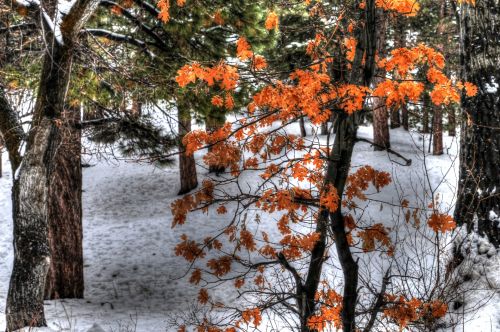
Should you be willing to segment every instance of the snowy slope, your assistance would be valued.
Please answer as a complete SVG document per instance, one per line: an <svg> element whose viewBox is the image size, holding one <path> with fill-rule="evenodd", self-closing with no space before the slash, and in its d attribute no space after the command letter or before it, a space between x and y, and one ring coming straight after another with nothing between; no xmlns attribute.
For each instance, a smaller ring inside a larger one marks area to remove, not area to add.
<svg viewBox="0 0 500 332"><path fill-rule="evenodd" d="M171 229L170 203L177 198L176 194L179 187L176 167L161 169L152 166L121 161L107 161L91 159L86 161L93 166L84 169L84 248L86 292L84 300L46 301L46 311L51 331L88 331L94 325L94 331L99 331L99 327L106 331L166 331L168 324L168 319L190 309L196 298L198 290L190 285L184 275L187 268L186 262L173 254L173 249L182 233L192 234L201 237L214 230L217 224L214 220L223 216L194 214L183 227ZM388 202L399 203L402 190L410 201L419 199L421 192L431 189L440 194L443 212L450 209L453 203L457 174L456 141L446 138L448 153L442 156L428 156L422 152L424 145L421 135L398 130L391 130L391 141L395 150L414 161L409 168L390 161L397 158L383 151L376 152L366 143L357 143L353 161L354 166L369 164L375 168L390 172L395 181L391 186L373 197ZM11 177L5 154L4 159L5 177L0 179L0 311L4 313L6 296L12 261L12 236L10 190ZM462 331L500 331L500 296L496 295L476 316L466 316ZM387 221L398 215L399 211L388 208L380 209L380 202L367 207L366 212L369 217L378 221ZM359 136L371 139L371 127L360 127ZM228 292L215 294L228 300L236 295ZM0 314L0 330L5 328L5 317ZM500 270L500 266L490 266L490 274ZM257 181L249 175L245 181ZM200 174L206 174L205 170L199 167ZM424 176L426 168L429 178Z"/></svg>

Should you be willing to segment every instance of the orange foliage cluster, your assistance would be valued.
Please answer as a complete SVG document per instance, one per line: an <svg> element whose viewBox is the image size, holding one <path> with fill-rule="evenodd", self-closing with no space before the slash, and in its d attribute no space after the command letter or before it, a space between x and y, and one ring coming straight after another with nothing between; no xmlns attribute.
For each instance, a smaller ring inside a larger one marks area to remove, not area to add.
<svg viewBox="0 0 500 332"><path fill-rule="evenodd" d="M339 197L336 189L333 185L329 184L324 190L320 197L320 205L325 208L329 210L328 211L332 213L336 211L338 207L339 201Z"/></svg>
<svg viewBox="0 0 500 332"><path fill-rule="evenodd" d="M384 316L388 317L396 322L402 331L409 323L415 322L424 317L441 318L446 314L448 307L445 303L440 300L435 300L425 303L418 299L414 298L407 300L402 296L397 296L390 294L386 294L385 298L390 305L388 308L384 310Z"/></svg>
<svg viewBox="0 0 500 332"><path fill-rule="evenodd" d="M252 53L250 45L248 42L244 37L240 37L237 41L236 45L237 47L237 56L240 60L244 61L252 57L253 55L253 51Z"/></svg>
<svg viewBox="0 0 500 332"><path fill-rule="evenodd" d="M455 85L442 71L445 65L444 57L441 53L427 46L421 44L412 48L399 48L392 51L390 57L383 59L378 62L379 67L383 68L388 72L394 71L396 78L411 80L398 83L392 80L386 80L381 82L373 91L373 97L386 97L386 105L389 106L399 105L407 100L415 102L419 99L424 91L424 84L411 81L413 78L411 72L415 70L420 65L428 67L426 76L429 83L433 84L433 89L429 92L431 99L435 105L447 105L451 103L458 103L460 100L460 90L465 88L467 96L471 97L477 93L477 88L472 84L468 82L464 83L458 82Z"/></svg>
<svg viewBox="0 0 500 332"><path fill-rule="evenodd" d="M249 324L251 323L255 326L261 325L260 324L262 320L261 313L260 309L256 308L252 308L254 309L248 309L243 311L241 315L242 317L243 322L247 323L245 324Z"/></svg>
<svg viewBox="0 0 500 332"><path fill-rule="evenodd" d="M194 194L190 194L186 195L182 198L175 201L171 204L171 211L173 215L172 228L178 225L182 225L186 220L186 216L188 212L201 205L208 204L213 200L213 195L214 185L212 181L208 180L204 180L202 184L202 189Z"/></svg>
<svg viewBox="0 0 500 332"><path fill-rule="evenodd" d="M269 117L266 121L270 122L278 120L285 122L301 115L305 115L310 119L313 124L321 124L329 119L331 112L328 108L330 106L337 106L350 114L361 109L369 89L365 87L354 85L345 85L334 86L330 84L330 78L327 74L308 70L296 70L289 77L295 84L286 84L280 81L265 87L259 92L254 95L253 99L252 108L256 107L273 110L280 110L275 116Z"/></svg>
<svg viewBox="0 0 500 332"><path fill-rule="evenodd" d="M228 91L234 90L238 84L239 75L236 68L221 61L220 63L212 67L205 67L197 63L187 64L178 70L176 80L180 87L185 87L191 83L195 83L197 79L206 82L210 87L217 83L221 89Z"/></svg>
<svg viewBox="0 0 500 332"><path fill-rule="evenodd" d="M267 67L267 63L265 58L260 55L254 55L250 45L244 37L240 37L237 41L236 45L237 47L236 54L239 59L243 61L250 59L252 59L252 68L255 70L261 70Z"/></svg>
<svg viewBox="0 0 500 332"><path fill-rule="evenodd" d="M367 190L370 183L379 191L381 187L387 186L391 182L391 178L389 173L382 171L375 170L375 169L368 165L367 165L360 168L354 173L350 175L347 180L347 186L345 191L346 197L350 200L357 198L363 200L367 200L366 195L362 192Z"/></svg>
<svg viewBox="0 0 500 332"><path fill-rule="evenodd" d="M278 29L279 21L279 19L277 15L274 11L271 11L268 15L265 22L265 28L268 30Z"/></svg>
<svg viewBox="0 0 500 332"><path fill-rule="evenodd" d="M284 246L283 247L282 254L288 259L297 259L301 258L303 253L312 251L316 242L319 240L321 234L314 232L308 234L302 235L295 235L289 234L284 236L280 241L280 245Z"/></svg>
<svg viewBox="0 0 500 332"><path fill-rule="evenodd" d="M207 263L207 267L211 270L214 275L220 277L226 275L231 269L232 257L230 256L223 256L216 259L210 259Z"/></svg>
<svg viewBox="0 0 500 332"><path fill-rule="evenodd" d="M321 290L316 296L318 302L319 300L322 304L319 310L319 313L309 318L308 325L310 329L316 330L320 332L326 328L328 324L332 324L337 330L342 328L341 312L342 308L342 296L333 290L329 289L327 291Z"/></svg>
<svg viewBox="0 0 500 332"><path fill-rule="evenodd" d="M317 33L315 36L314 40L309 41L306 48L306 54L310 56L313 60L315 60L319 59L320 55L319 53L318 55L318 50L321 44L325 42L326 42L326 40L325 36L321 33Z"/></svg>
<svg viewBox="0 0 500 332"><path fill-rule="evenodd" d="M395 81L390 80L386 80L377 85L377 87L373 91L373 96L376 97L385 98L385 102L387 107L398 106L402 104L406 103L407 100L413 102L417 102L420 98L423 92L425 87L423 83L418 82L406 81L399 83Z"/></svg>
<svg viewBox="0 0 500 332"><path fill-rule="evenodd" d="M362 248L364 252L370 252L375 250L375 241L379 242L388 249L387 255L392 256L394 252L394 247L391 242L387 229L382 225L382 224L378 223L358 232L357 235L362 241Z"/></svg>
<svg viewBox="0 0 500 332"><path fill-rule="evenodd" d="M300 198L304 198L308 199L312 198L311 192L301 189L297 188L293 188L290 190L280 190L276 191L272 189L265 190L258 201L256 203L256 207L266 212L271 213L278 211L286 210L290 212L296 210L301 209L306 212L308 208L306 204L299 204Z"/></svg>
<svg viewBox="0 0 500 332"><path fill-rule="evenodd" d="M351 37L349 38L345 38L344 41L344 45L346 49L346 59L349 61L353 61L355 56L356 48L357 44L357 40L355 38Z"/></svg>
<svg viewBox="0 0 500 332"><path fill-rule="evenodd" d="M444 233L444 232L453 230L456 226L456 223L453 218L449 215L440 213L436 211L434 211L431 215L427 221L428 226L434 230L436 232L440 232Z"/></svg>
<svg viewBox="0 0 500 332"><path fill-rule="evenodd" d="M192 262L198 258L204 258L205 254L198 243L192 240L188 239L187 235L183 234L181 237L182 242L179 243L175 248L175 255L184 257L188 261ZM192 280L196 281L196 277Z"/></svg>
<svg viewBox="0 0 500 332"><path fill-rule="evenodd" d="M410 16L415 16L420 8L419 3L415 0L376 0L375 2L376 6L384 9L385 10L391 10L403 15Z"/></svg>
<svg viewBox="0 0 500 332"><path fill-rule="evenodd" d="M170 6L170 0L159 0L157 4L157 6L160 10L158 17L161 21L165 23L169 21L170 19L170 12L169 14ZM176 4L180 7L181 7L185 5L186 0L177 0Z"/></svg>

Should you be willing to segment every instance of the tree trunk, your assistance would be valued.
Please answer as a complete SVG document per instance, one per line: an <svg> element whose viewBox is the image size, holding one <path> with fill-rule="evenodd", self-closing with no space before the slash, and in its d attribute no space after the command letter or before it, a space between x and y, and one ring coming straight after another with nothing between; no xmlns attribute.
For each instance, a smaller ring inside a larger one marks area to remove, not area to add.
<svg viewBox="0 0 500 332"><path fill-rule="evenodd" d="M25 136L24 132L17 116L17 114L8 101L3 87L0 85L0 133L2 137L4 146L6 147L8 153L13 176L15 173L21 162L20 148Z"/></svg>
<svg viewBox="0 0 500 332"><path fill-rule="evenodd" d="M350 249L345 228L343 215L341 209L341 203L335 213L330 213L331 228L337 252L344 276L343 308L342 313L343 331L348 332L352 332L356 331L355 317L355 311L358 292L357 288L358 282L358 264L354 259ZM333 184L337 190L339 197L342 197L349 172L350 166L357 130L356 115L351 115L340 120L336 138L330 157L331 161L328 163L327 176L328 181Z"/></svg>
<svg viewBox="0 0 500 332"><path fill-rule="evenodd" d="M62 115L65 107L70 76L74 42L81 28L99 3L95 0L77 0L61 21L61 36L55 36L51 27L43 20L45 36L45 51L39 86L32 123L32 129L26 145L26 153L15 177L13 189L14 253L14 261L7 299L6 309L7 331L13 331L28 326L32 327L45 325L43 302L47 276L51 262L49 235L49 188L57 167L56 157L61 145L64 134L61 130L64 123ZM42 0L40 4L53 17L56 12L56 1Z"/></svg>
<svg viewBox="0 0 500 332"><path fill-rule="evenodd" d="M408 131L409 129L409 118L408 109L406 104L405 104L401 106L401 119L404 130Z"/></svg>
<svg viewBox="0 0 500 332"><path fill-rule="evenodd" d="M28 326L46 326L43 304L46 278L51 262L50 249L48 238L48 215L47 204L50 170L55 152L58 146L57 139L59 135L57 126L53 120L48 118L43 118L39 123L30 148L24 157L13 186L14 253L14 265L11 277L6 307L7 331L13 331Z"/></svg>
<svg viewBox="0 0 500 332"><path fill-rule="evenodd" d="M448 135L453 137L456 136L456 120L455 109L452 107L451 106L448 110Z"/></svg>
<svg viewBox="0 0 500 332"><path fill-rule="evenodd" d="M306 127L305 126L305 121L303 117L302 116L299 120L300 131L301 137L306 137L307 135Z"/></svg>
<svg viewBox="0 0 500 332"><path fill-rule="evenodd" d="M198 186L196 166L194 155L190 155L186 154L184 145L183 145L182 141L184 137L187 133L191 131L191 117L189 111L185 111L181 110L181 106L178 104L178 121L179 143L179 161L180 181L181 187L178 195L186 194Z"/></svg>
<svg viewBox="0 0 500 332"><path fill-rule="evenodd" d="M390 135L388 121L388 110L385 105L385 101L378 97L373 104L373 137L375 145L374 146L375 151L383 150L390 147ZM385 44L387 25L387 20L386 16L382 11L378 11L378 17L380 18L377 22L378 26L377 45L376 47L380 57L384 57ZM381 78L377 78L373 80L375 85L384 80Z"/></svg>
<svg viewBox="0 0 500 332"><path fill-rule="evenodd" d="M395 48L402 48L406 47L406 20L402 15L398 15L395 19L394 44ZM400 109L395 107L390 110L390 128L393 129L401 127Z"/></svg>
<svg viewBox="0 0 500 332"><path fill-rule="evenodd" d="M437 106L434 111L433 116L432 133L433 155L443 155L443 120L442 107ZM446 29L445 21L446 5L446 1L442 0L441 3L439 15L439 21L437 29L437 36L443 36ZM440 52L446 56L445 49L443 43L438 43L437 47Z"/></svg>
<svg viewBox="0 0 500 332"><path fill-rule="evenodd" d="M426 134L429 133L430 128L429 127L429 109L431 106L431 101L428 92L424 91L423 95L422 110L422 133Z"/></svg>
<svg viewBox="0 0 500 332"><path fill-rule="evenodd" d="M206 119L206 125L207 131L212 132L213 132L223 127L223 126L225 122L225 115L223 114L219 114L215 115L208 115ZM215 163L216 164L210 164L209 167L209 173L214 173L217 175L221 174L225 172L225 168L223 165L219 165ZM211 148L209 148L209 151L211 151Z"/></svg>
<svg viewBox="0 0 500 332"><path fill-rule="evenodd" d="M462 79L478 85L478 94L473 97L465 97L462 104L464 113L462 127L460 161L460 172L458 198L455 213L455 219L459 225L467 225L468 230L472 231L476 226L479 234L484 235L498 248L500 244L499 222L500 208L500 196L498 192L500 185L500 129L500 88L491 88L500 81L500 69L497 62L500 57L499 37L500 15L499 9L500 5L500 0L478 0L474 6L462 6L460 11L461 21L461 33L463 70Z"/></svg>
<svg viewBox="0 0 500 332"><path fill-rule="evenodd" d="M49 240L52 259L46 283L45 295L46 299L69 298L83 298L84 294L82 234L82 202L81 198L82 192L81 153L81 132L79 128L80 118L80 110L76 108L68 108L63 117L64 127L58 132L63 136L59 139L61 143L54 158L54 170L51 174L48 201Z"/></svg>
<svg viewBox="0 0 500 332"><path fill-rule="evenodd" d="M392 108L390 114L391 112L390 120L391 124L390 125L391 129L399 128L401 126L400 113L398 108Z"/></svg>
<svg viewBox="0 0 500 332"><path fill-rule="evenodd" d="M328 133L328 122L325 122L321 124L320 131L320 135L327 135Z"/></svg>
<svg viewBox="0 0 500 332"><path fill-rule="evenodd" d="M432 128L433 138L433 155L442 155L443 153L443 138L442 131L443 133L442 112L441 107L436 107L434 111L433 118L433 124Z"/></svg>

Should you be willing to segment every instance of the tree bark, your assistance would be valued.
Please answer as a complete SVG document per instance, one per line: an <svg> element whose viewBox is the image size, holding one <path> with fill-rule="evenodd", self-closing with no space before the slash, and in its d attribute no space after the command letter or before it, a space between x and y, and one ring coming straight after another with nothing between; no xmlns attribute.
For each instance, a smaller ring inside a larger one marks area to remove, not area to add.
<svg viewBox="0 0 500 332"><path fill-rule="evenodd" d="M305 126L305 121L303 117L302 116L299 120L300 131L301 137L306 137L307 135L306 127Z"/></svg>
<svg viewBox="0 0 500 332"><path fill-rule="evenodd" d="M47 205L50 169L57 145L58 129L54 121L48 118L43 118L39 123L30 148L24 157L13 186L14 253L14 265L11 277L6 307L7 331L12 331L20 329L26 326L46 326L43 303L46 278L51 262L50 249L48 238L48 216Z"/></svg>
<svg viewBox="0 0 500 332"><path fill-rule="evenodd" d="M442 107L435 107L433 115L432 133L433 135L433 155L443 155L443 118ZM439 21L437 29L437 33L439 37L442 37L446 29L445 21L446 7L446 1L442 0L441 3L439 15ZM438 43L437 48L441 53L445 54L445 48L442 43Z"/></svg>
<svg viewBox="0 0 500 332"><path fill-rule="evenodd" d="M56 38L49 22L43 19L45 35L45 51L39 86L30 135L27 142L26 153L14 179L13 194L14 248L14 263L8 293L6 308L7 331L13 331L28 326L33 327L46 325L43 305L44 293L51 260L49 233L49 188L55 172L57 155L62 143L64 121L62 115L65 108L75 40L81 28L97 5L97 0L78 0L62 19L60 28L62 34L61 38ZM55 17L56 5L54 1L46 0L39 5L51 15Z"/></svg>
<svg viewBox="0 0 500 332"><path fill-rule="evenodd" d="M58 131L62 135L59 146L53 162L55 166L53 171L50 175L50 184L48 200L49 241L52 258L45 289L45 295L46 299L69 298L83 298L84 294L82 233L82 182L81 159L81 132L79 128L80 118L80 110L76 108L68 108L62 117L64 126Z"/></svg>
<svg viewBox="0 0 500 332"><path fill-rule="evenodd" d="M459 225L466 225L469 231L477 230L481 235L486 235L490 241L498 248L500 244L499 222L500 208L500 196L498 192L500 185L500 102L500 88L494 88L494 82L500 82L500 69L497 62L500 57L500 21L500 0L478 0L474 6L462 6L460 13L461 23L462 61L463 67L462 78L477 85L479 93L473 97L464 97L462 105L463 118L462 127L460 161L460 172L458 198L455 213L455 219Z"/></svg>
<svg viewBox="0 0 500 332"><path fill-rule="evenodd" d="M430 132L429 123L429 109L431 106L431 101L428 92L424 91L423 95L422 110L422 133L426 134Z"/></svg>
<svg viewBox="0 0 500 332"><path fill-rule="evenodd" d="M190 155L186 154L184 145L183 145L182 141L184 137L187 133L191 131L191 116L189 111L185 111L181 109L182 105L178 105L178 117L179 151L179 161L180 181L181 187L178 195L186 194L198 186L196 166L194 155Z"/></svg>
<svg viewBox="0 0 500 332"><path fill-rule="evenodd" d="M401 14L395 18L395 27L394 46L397 48L402 48L406 47L406 36L405 27L406 23L405 19ZM395 107L390 110L390 128L393 129L401 127L400 108Z"/></svg>
<svg viewBox="0 0 500 332"><path fill-rule="evenodd" d="M443 133L442 135L443 130L442 113L441 107L436 107L434 111L433 118L433 124L432 128L433 140L432 145L433 143L433 155L442 155L443 153Z"/></svg>
<svg viewBox="0 0 500 332"><path fill-rule="evenodd" d="M408 109L406 104L405 104L401 106L401 120L404 130L408 131L409 129L409 116Z"/></svg>
<svg viewBox="0 0 500 332"><path fill-rule="evenodd" d="M21 155L19 150L23 141L25 134L19 121L17 114L8 101L3 87L0 85L0 134L3 138L3 142L9 155L9 158L13 176L21 162Z"/></svg>
<svg viewBox="0 0 500 332"><path fill-rule="evenodd" d="M377 151L383 150L390 147L390 135L388 121L388 110L385 105L385 101L377 97L373 104L373 130L374 150ZM384 57L385 43L385 38L387 27L387 19L385 14L379 10L376 15L380 18L377 22L378 26L377 50L379 53L380 57ZM377 78L373 80L375 85L384 80L381 78Z"/></svg>
<svg viewBox="0 0 500 332"><path fill-rule="evenodd" d="M451 108L448 108L448 135L453 137L456 136L456 119L455 110L453 107L449 107Z"/></svg>
<svg viewBox="0 0 500 332"><path fill-rule="evenodd" d="M327 135L328 133L328 122L325 122L321 124L320 129L320 135Z"/></svg>

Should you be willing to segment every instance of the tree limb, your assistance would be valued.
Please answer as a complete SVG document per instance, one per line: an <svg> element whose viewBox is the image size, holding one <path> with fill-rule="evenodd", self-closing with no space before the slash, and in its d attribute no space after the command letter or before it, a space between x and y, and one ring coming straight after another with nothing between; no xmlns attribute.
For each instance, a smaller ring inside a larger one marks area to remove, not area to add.
<svg viewBox="0 0 500 332"><path fill-rule="evenodd" d="M122 15L129 20L135 24L145 33L152 38L156 42L152 44L161 50L165 51L169 50L168 44L165 44L164 40L154 32L152 28L149 27L143 23L127 9L121 6L117 3L112 1L106 0L101 0L99 4L101 6L108 8L116 7L120 8ZM156 14L155 18L158 16Z"/></svg>
<svg viewBox="0 0 500 332"><path fill-rule="evenodd" d="M395 155L400 158L404 160L406 164L402 165L405 166L409 166L412 164L412 160L407 158L406 158L399 153L395 151L390 148L377 144L367 139L357 137L356 140L357 141L365 142L373 146L375 146L390 153Z"/></svg>
<svg viewBox="0 0 500 332"><path fill-rule="evenodd" d="M83 29L82 32L91 35L95 37L103 37L109 40L126 43L132 45L136 46L149 56L154 57L153 53L147 49L147 45L144 41L137 39L133 38L132 36L120 34L110 31L102 29Z"/></svg>
<svg viewBox="0 0 500 332"><path fill-rule="evenodd" d="M8 152L13 174L14 174L20 164L22 157L19 149L25 137L25 135L16 113L7 99L5 93L4 88L0 86L0 134L3 138L6 147Z"/></svg>

